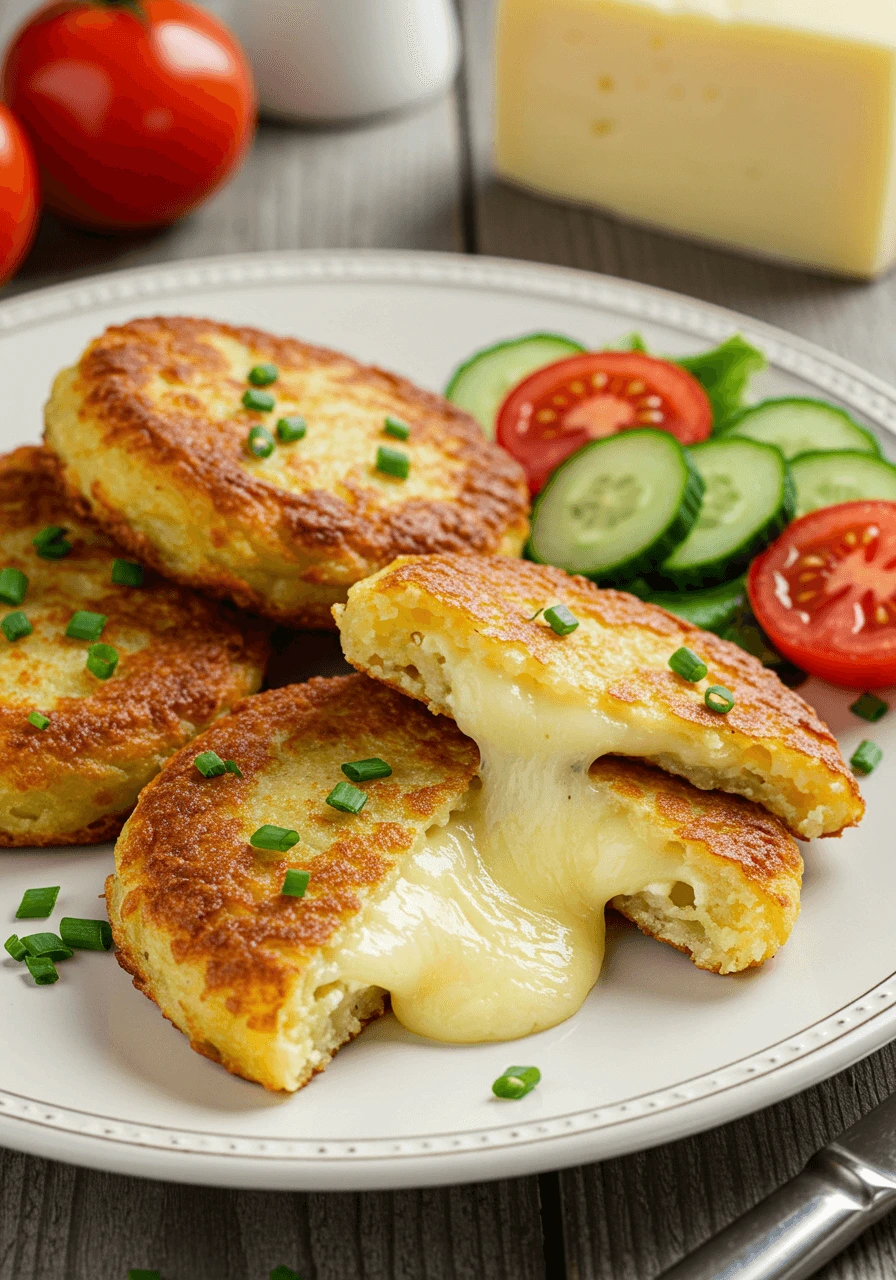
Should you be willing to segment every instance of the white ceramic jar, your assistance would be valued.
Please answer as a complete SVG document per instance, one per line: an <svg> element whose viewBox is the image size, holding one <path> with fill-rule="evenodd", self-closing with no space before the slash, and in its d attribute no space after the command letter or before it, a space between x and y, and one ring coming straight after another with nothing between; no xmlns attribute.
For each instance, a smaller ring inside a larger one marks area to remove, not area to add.
<svg viewBox="0 0 896 1280"><path fill-rule="evenodd" d="M455 77L459 56L459 34L452 0L251 0L241 9L241 35L253 65L262 113L287 119L306 121L341 121L386 112L432 96L447 88Z"/></svg>

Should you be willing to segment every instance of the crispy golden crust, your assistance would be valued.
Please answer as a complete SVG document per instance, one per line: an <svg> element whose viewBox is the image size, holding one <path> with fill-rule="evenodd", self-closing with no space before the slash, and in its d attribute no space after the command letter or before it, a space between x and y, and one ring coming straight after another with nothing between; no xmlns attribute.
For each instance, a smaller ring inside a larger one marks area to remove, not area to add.
<svg viewBox="0 0 896 1280"><path fill-rule="evenodd" d="M358 364L348 356L256 330L199 319L162 317L111 328L87 348L77 368L59 374L46 410L46 440L60 457L66 486L117 541L167 575L293 626L332 626L329 605L344 598L347 586L402 555L444 551L518 554L527 534L528 497L522 471L509 456L485 439L474 421L451 404L392 374ZM245 444L250 427L298 413L309 423L304 441L278 447L268 459L251 458ZM261 361L277 365L277 408L268 415L241 407L248 369ZM377 448L385 443L410 453L412 474L404 482L375 470ZM382 433L387 413L412 425L406 445Z"/></svg>
<svg viewBox="0 0 896 1280"><path fill-rule="evenodd" d="M164 759L234 702L260 686L268 644L261 628L149 573L139 590L111 582L112 561L122 551L72 515L55 483L55 464L46 451L26 446L0 459L0 565L21 569L30 581L21 609L33 627L32 634L12 643L0 636L0 846L98 843L115 836L144 783L156 773ZM86 670L88 643L64 636L73 612L80 609L107 615L101 641L116 648L120 661L113 678L102 682ZM41 559L31 543L33 535L50 523L66 527L74 550L62 560ZM50 717L50 727L40 731L27 722L34 709Z"/></svg>
<svg viewBox="0 0 896 1280"><path fill-rule="evenodd" d="M363 898L390 878L396 863L437 814L463 795L478 766L478 750L458 730L383 686L357 675L322 679L270 691L239 703L231 714L175 756L145 790L116 848L117 875L124 895L115 938L128 950L128 921L139 912L143 927L166 935L176 964L201 967L206 992L226 992L227 1009L259 1030L272 1029L286 997L311 956L332 941L342 924L359 910ZM329 792L342 777L339 762L376 755L389 759L396 777L365 784L369 802L359 815L344 816L324 803ZM264 855L247 843L252 831L266 821L302 831L302 841L285 857ZM204 779L192 764L198 751L210 749L237 762L244 776ZM280 892L286 869L313 866L313 879L303 899L283 897ZM266 780L272 770L279 775L275 784Z"/></svg>
<svg viewBox="0 0 896 1280"><path fill-rule="evenodd" d="M639 749L631 752L686 776L699 787L726 789L760 801L780 815L798 835L836 834L861 820L864 808L855 778L844 762L832 733L804 701L744 650L625 592L599 589L589 581L548 566L495 557L443 556L405 557L351 590L347 606L334 608L347 660L372 676L394 681L406 692L428 701L433 710L450 714L450 706L418 676L408 676L408 664L417 664L412 636L440 637L491 669L534 683L540 688L625 721L639 736ZM682 680L667 666L670 655L681 646L693 648L708 664L708 678L695 684ZM566 603L581 624L570 636L558 637L535 611L557 603ZM729 688L735 696L735 706L724 718L706 708L704 690L715 683ZM650 749L650 734L671 731L686 745L690 760L671 752Z"/></svg>

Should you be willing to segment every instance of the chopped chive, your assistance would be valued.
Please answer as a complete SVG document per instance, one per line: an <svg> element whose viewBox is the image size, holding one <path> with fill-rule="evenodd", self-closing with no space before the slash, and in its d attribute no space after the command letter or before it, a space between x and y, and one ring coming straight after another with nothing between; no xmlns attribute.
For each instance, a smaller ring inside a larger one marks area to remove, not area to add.
<svg viewBox="0 0 896 1280"><path fill-rule="evenodd" d="M33 957L39 957L46 956L53 960L62 960L71 958L73 951L65 945L59 936L50 932L41 932L22 937L21 941L28 954Z"/></svg>
<svg viewBox="0 0 896 1280"><path fill-rule="evenodd" d="M114 673L119 661L119 655L113 647L106 644L96 643L89 647L86 662L86 668L96 677L103 680L110 678Z"/></svg>
<svg viewBox="0 0 896 1280"><path fill-rule="evenodd" d="M282 895L300 898L304 897L310 878L310 871L289 868L286 872L281 892Z"/></svg>
<svg viewBox="0 0 896 1280"><path fill-rule="evenodd" d="M568 608L563 603L544 610L544 619L558 636L565 636L571 633L579 626L579 622Z"/></svg>
<svg viewBox="0 0 896 1280"><path fill-rule="evenodd" d="M270 1272L269 1280L301 1280L299 1274L288 1267L284 1265L280 1265Z"/></svg>
<svg viewBox="0 0 896 1280"><path fill-rule="evenodd" d="M358 814L363 808L367 801L367 794L347 782L339 782L326 798L326 804L344 813Z"/></svg>
<svg viewBox="0 0 896 1280"><path fill-rule="evenodd" d="M298 415L281 418L276 423L276 433L281 443L292 443L304 438L307 430L307 424L304 418Z"/></svg>
<svg viewBox="0 0 896 1280"><path fill-rule="evenodd" d="M21 962L27 954L26 949L16 934L12 934L4 943L4 948L14 960Z"/></svg>
<svg viewBox="0 0 896 1280"><path fill-rule="evenodd" d="M231 759L224 761L225 771L242 779L243 775L242 772L236 762Z"/></svg>
<svg viewBox="0 0 896 1280"><path fill-rule="evenodd" d="M15 919L37 919L48 918L53 912L60 889L59 885L39 888L27 889L24 893L20 904L16 912Z"/></svg>
<svg viewBox="0 0 896 1280"><path fill-rule="evenodd" d="M541 1079L541 1073L537 1067L511 1066L492 1084L492 1092L497 1097L505 1099L516 1100L523 1097L534 1089Z"/></svg>
<svg viewBox="0 0 896 1280"><path fill-rule="evenodd" d="M10 605L20 605L24 599L29 583L28 577L18 568L7 567L0 570L0 601Z"/></svg>
<svg viewBox="0 0 896 1280"><path fill-rule="evenodd" d="M854 715L871 723L876 723L889 711L889 704L871 693L865 692L849 708Z"/></svg>
<svg viewBox="0 0 896 1280"><path fill-rule="evenodd" d="M372 780L391 776L393 771L390 765L380 758L370 758L361 761L345 763L341 767L342 772L354 783L365 782Z"/></svg>
<svg viewBox="0 0 896 1280"><path fill-rule="evenodd" d="M265 387L275 382L279 376L277 367L270 363L261 363L251 368L247 376L248 380L254 387Z"/></svg>
<svg viewBox="0 0 896 1280"><path fill-rule="evenodd" d="M406 453L388 446L380 446L377 451L376 460L376 470L403 480L408 478L410 467L410 458Z"/></svg>
<svg viewBox="0 0 896 1280"><path fill-rule="evenodd" d="M88 611L75 611L66 629L66 636L83 640L98 641L107 621L108 616Z"/></svg>
<svg viewBox="0 0 896 1280"><path fill-rule="evenodd" d="M247 438L247 448L254 457L265 458L271 456L276 446L276 442L271 434L265 427L255 425L249 430Z"/></svg>
<svg viewBox="0 0 896 1280"><path fill-rule="evenodd" d="M406 440L410 437L411 431L410 426L401 420L391 415L387 415L385 419L383 430L386 434L401 440Z"/></svg>
<svg viewBox="0 0 896 1280"><path fill-rule="evenodd" d="M73 544L66 540L67 529L60 526L51 525L46 527L33 537L32 544L41 558L52 560L59 560L68 555L73 549Z"/></svg>
<svg viewBox="0 0 896 1280"><path fill-rule="evenodd" d="M52 958L48 956L40 956L36 957L29 955L25 955L25 963L36 985L50 985L58 981L58 972Z"/></svg>
<svg viewBox="0 0 896 1280"><path fill-rule="evenodd" d="M225 763L216 752L209 750L196 756L193 762L196 768L204 778L211 778L223 775L226 771Z"/></svg>
<svg viewBox="0 0 896 1280"><path fill-rule="evenodd" d="M722 686L710 686L704 694L704 701L707 708L715 713L722 715L727 715L735 705L735 699L733 693L728 689Z"/></svg>
<svg viewBox="0 0 896 1280"><path fill-rule="evenodd" d="M140 564L117 558L113 560L111 576L112 582L121 585L136 587L142 586L144 581L144 569Z"/></svg>
<svg viewBox="0 0 896 1280"><path fill-rule="evenodd" d="M297 831L270 824L264 824L256 830L250 838L250 843L253 847L281 852L287 852L301 839Z"/></svg>
<svg viewBox="0 0 896 1280"><path fill-rule="evenodd" d="M63 917L60 922L59 930L62 942L70 949L83 949L99 951L107 951L111 949L113 940L111 927L107 920Z"/></svg>
<svg viewBox="0 0 896 1280"><path fill-rule="evenodd" d="M703 679L707 674L708 669L706 663L695 653L687 647L681 647L669 658L668 665L672 671L689 682L697 682Z"/></svg>
<svg viewBox="0 0 896 1280"><path fill-rule="evenodd" d="M242 403L244 407L250 410L262 412L268 412L274 409L276 401L275 396L268 392L249 388L242 397Z"/></svg>
<svg viewBox="0 0 896 1280"><path fill-rule="evenodd" d="M9 642L14 642L33 633L33 627L23 612L19 611L6 615L0 622L0 627Z"/></svg>
<svg viewBox="0 0 896 1280"><path fill-rule="evenodd" d="M880 747L870 740L864 740L855 751L850 759L850 765L854 772L863 775L868 775L877 767L883 757L883 753Z"/></svg>
<svg viewBox="0 0 896 1280"><path fill-rule="evenodd" d="M44 730L48 728L50 724L50 718L36 710L29 714L27 718L29 724L40 730Z"/></svg>

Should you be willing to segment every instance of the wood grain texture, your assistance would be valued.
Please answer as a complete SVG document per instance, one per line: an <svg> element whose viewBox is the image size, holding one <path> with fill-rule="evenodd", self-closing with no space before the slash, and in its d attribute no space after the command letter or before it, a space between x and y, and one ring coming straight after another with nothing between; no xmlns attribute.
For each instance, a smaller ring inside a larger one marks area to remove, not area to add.
<svg viewBox="0 0 896 1280"><path fill-rule="evenodd" d="M462 0L466 61L461 95L468 126L466 197L478 252L573 266L664 287L740 311L797 333L860 363L892 382L896 380L896 273L870 285L834 280L747 259L632 226L608 215L547 200L498 182L490 172L493 0ZM649 1280L799 1171L814 1151L864 1114L896 1086L896 1049L890 1047L832 1080L756 1115L689 1140L558 1175L563 1244L568 1280ZM825 1280L883 1280L896 1274L896 1217L882 1222L819 1274ZM546 1222L547 1255L557 1247Z"/></svg>

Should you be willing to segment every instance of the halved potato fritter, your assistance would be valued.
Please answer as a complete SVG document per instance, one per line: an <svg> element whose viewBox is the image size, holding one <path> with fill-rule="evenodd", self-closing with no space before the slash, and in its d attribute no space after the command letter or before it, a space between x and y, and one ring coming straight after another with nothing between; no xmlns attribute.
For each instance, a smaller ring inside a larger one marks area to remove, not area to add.
<svg viewBox="0 0 896 1280"><path fill-rule="evenodd" d="M119 543L167 576L293 626L332 628L331 603L343 600L348 586L402 554L446 551L519 554L527 533L528 494L522 471L508 455L484 438L475 421L447 402L394 375L361 365L348 356L255 330L198 318L141 319L108 330L87 348L77 365L58 374L46 410L46 441L59 456L66 485ZM408 456L410 469L405 479L376 467L381 446ZM301 416L306 428L301 439L283 442L275 424ZM277 377L262 389L249 387L250 370L272 364ZM274 408L264 411L243 407L246 390L273 397ZM383 430L388 416L410 427L409 439L399 439ZM251 428L264 428L256 446L270 456L255 456L248 445Z"/></svg>
<svg viewBox="0 0 896 1280"><path fill-rule="evenodd" d="M602 958L604 906L609 899L643 929L690 953L699 966L727 973L763 962L786 940L798 912L801 862L795 843L778 820L742 799L698 793L689 784L634 762L607 758L595 765L579 815L586 837L576 844L536 840L508 857L483 811L479 751L451 722L365 676L353 675L274 690L247 699L174 757L143 793L116 846L116 869L105 889L120 962L199 1052L269 1089L296 1090L384 1008L388 992L398 1019L419 1034L454 1042L508 1039L552 1026L577 1011L597 976ZM338 811L326 803L346 763L376 757L391 766L391 775L357 785L368 798L358 813ZM250 837L265 824L294 830L301 838L282 853L251 846ZM193 761L208 749L236 762L242 774L203 778ZM309 873L303 897L283 893L288 871Z"/></svg>
<svg viewBox="0 0 896 1280"><path fill-rule="evenodd" d="M6 624L0 638L0 846L34 846L98 843L116 835L145 783L156 774L165 759L239 699L260 687L268 643L258 624L238 621L230 611L148 573L140 588L113 583L113 561L127 554L74 516L56 482L55 462L43 448L23 447L0 459L0 568L16 570L28 579L22 603L0 603L0 614ZM114 649L119 660L110 678L100 678L86 667L91 640L68 637L65 631L77 610L107 617L97 641ZM51 525L64 529L50 555L72 548L58 558L42 558L31 540ZM6 635L8 614L23 614L31 632L11 641Z"/></svg>
<svg viewBox="0 0 896 1280"><path fill-rule="evenodd" d="M490 557L461 558L448 555L404 558L350 590L347 606L334 608L345 656L354 666L426 702L432 710L450 715L483 745L475 723L510 742L521 737L531 716L541 716L560 738L578 735L583 753L613 753L646 759L706 790L722 789L761 803L803 838L835 834L861 820L864 809L857 785L827 727L798 695L742 649L626 593L596 588L590 581L547 566ZM706 679L691 684L669 669L669 657L682 645L693 649L709 666ZM570 635L558 636L537 612L559 603L568 606L580 624ZM713 684L732 691L735 705L726 716L706 708L703 693Z"/></svg>

